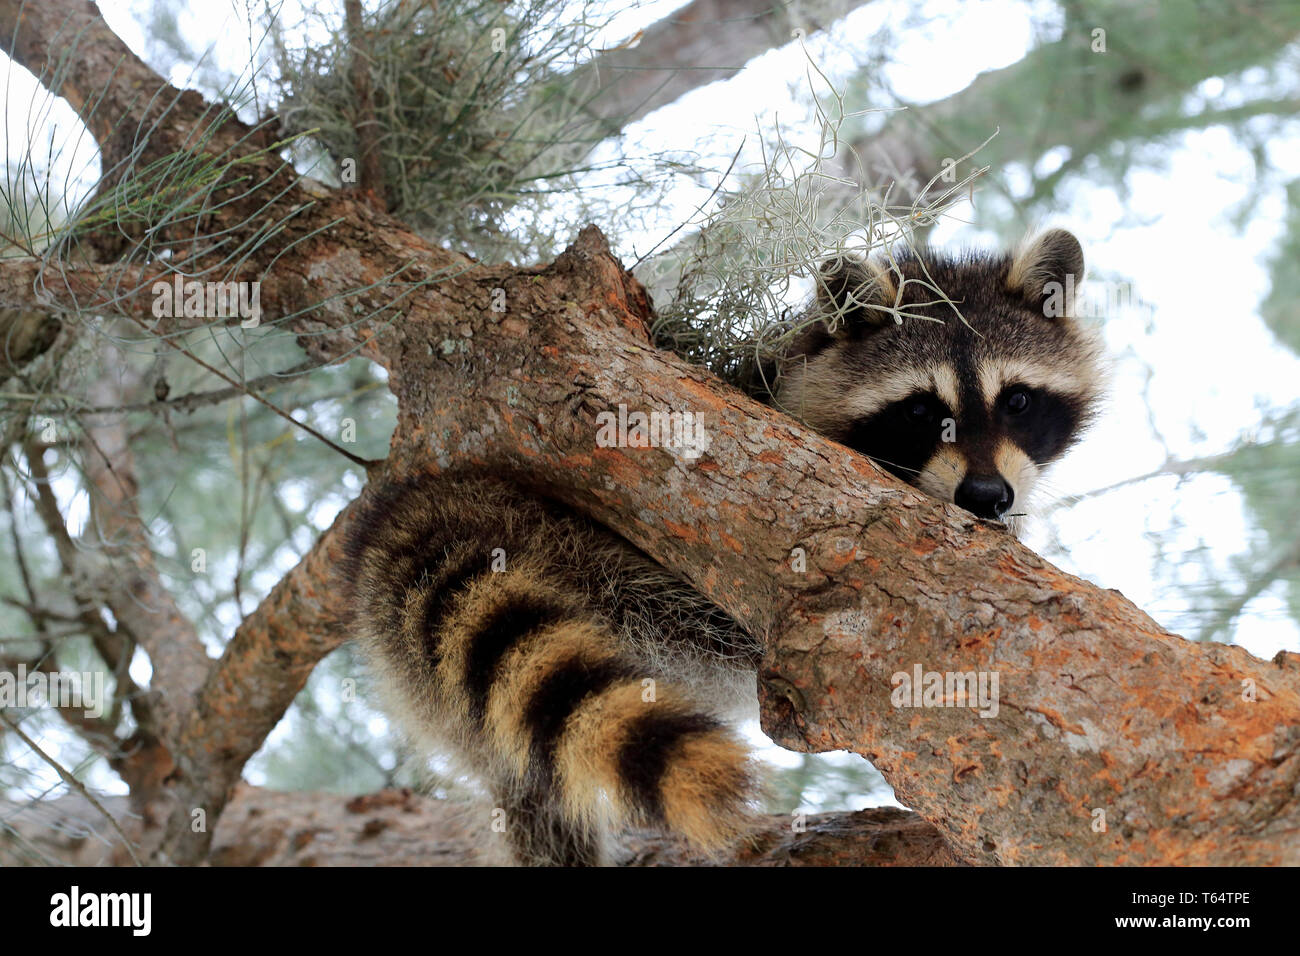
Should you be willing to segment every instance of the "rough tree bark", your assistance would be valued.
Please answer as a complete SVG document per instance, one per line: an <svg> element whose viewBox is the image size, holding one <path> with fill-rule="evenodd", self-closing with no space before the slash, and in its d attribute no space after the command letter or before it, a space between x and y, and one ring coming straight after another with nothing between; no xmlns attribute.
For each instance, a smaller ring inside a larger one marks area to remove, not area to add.
<svg viewBox="0 0 1300 956"><path fill-rule="evenodd" d="M1190 643L1168 633L1128 601L1055 569L1000 530L897 483L865 460L647 344L647 298L591 227L555 263L535 268L487 267L428 244L402 225L354 199L299 180L273 157L249 155L244 169L268 184L256 199L214 207L210 229L253 230L267 220L284 224L276 246L251 253L241 278L262 279L264 321L281 321L319 361L338 359L355 349L387 369L400 412L388 459L369 468L370 484L453 467L491 471L586 511L683 576L767 642L760 687L765 731L794 750L850 749L874 761L903 801L934 826L961 860L977 863L1299 863L1300 857L1300 656L1284 653L1267 663L1236 647ZM299 690L315 662L345 639L330 575L351 507L236 631L181 719L163 734L176 766L166 784L173 806L156 858L190 864L210 857L211 833L191 833L190 813L201 806L214 822L231 798L240 770ZM23 63L39 73L58 25L75 21L92 68L64 75L54 91L79 104L106 90L99 107L135 122L142 90L166 87L106 29L92 6L68 0L25 7L3 0L0 17ZM127 276L111 262L44 262L0 262L0 306L148 315L149 269ZM655 448L597 448L595 415L621 405L647 412L696 412L712 438L708 453L693 462ZM892 707L891 676L919 665L926 671L997 673L1001 712L988 720L969 707ZM145 151L166 156L211 118L186 94L150 135ZM248 130L225 116L204 147L242 149ZM795 547L807 553L805 572L791 565ZM121 132L99 142L110 153ZM506 313L491 309L504 293Z"/></svg>

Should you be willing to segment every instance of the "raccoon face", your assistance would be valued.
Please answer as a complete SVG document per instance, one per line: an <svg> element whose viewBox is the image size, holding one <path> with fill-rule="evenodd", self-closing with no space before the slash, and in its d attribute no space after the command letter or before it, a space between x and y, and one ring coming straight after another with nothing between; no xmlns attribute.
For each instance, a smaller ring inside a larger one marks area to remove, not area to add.
<svg viewBox="0 0 1300 956"><path fill-rule="evenodd" d="M833 323L814 321L797 338L784 358L776 405L822 433L872 458L882 468L934 497L953 502L981 518L1015 521L1043 467L1063 455L1093 416L1101 392L1101 347L1096 335L1073 319L1073 291L1083 276L1083 252L1073 234L1052 229L1011 255L921 253L888 266L841 258L825 262L818 277L816 311ZM896 307L904 317L900 325L886 309ZM944 294L959 308L961 317L942 299Z"/></svg>

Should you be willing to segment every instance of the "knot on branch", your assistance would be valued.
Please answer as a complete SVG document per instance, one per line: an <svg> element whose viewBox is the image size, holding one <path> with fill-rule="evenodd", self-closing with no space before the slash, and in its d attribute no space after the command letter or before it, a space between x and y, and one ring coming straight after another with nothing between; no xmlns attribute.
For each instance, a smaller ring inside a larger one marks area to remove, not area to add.
<svg viewBox="0 0 1300 956"><path fill-rule="evenodd" d="M807 705L804 695L795 684L778 674L768 672L763 674L760 683L760 704L764 713L764 729L773 740L800 738L801 734L796 719L805 712Z"/></svg>
<svg viewBox="0 0 1300 956"><path fill-rule="evenodd" d="M604 309L622 326L642 338L649 340L649 324L652 314L652 304L645 288L617 259L600 229L592 224L581 229L578 236L555 261L548 271L557 275L571 274L580 278L589 291L580 304L586 313L593 315Z"/></svg>

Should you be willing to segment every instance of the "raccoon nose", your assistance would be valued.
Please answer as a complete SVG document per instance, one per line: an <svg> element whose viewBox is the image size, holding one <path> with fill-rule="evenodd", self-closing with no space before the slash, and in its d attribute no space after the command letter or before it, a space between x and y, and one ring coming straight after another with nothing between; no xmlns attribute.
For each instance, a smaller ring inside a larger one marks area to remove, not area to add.
<svg viewBox="0 0 1300 956"><path fill-rule="evenodd" d="M1013 493L1009 484L1000 475L968 475L956 490L953 500L956 504L979 517L989 519L1000 519L1012 503Z"/></svg>

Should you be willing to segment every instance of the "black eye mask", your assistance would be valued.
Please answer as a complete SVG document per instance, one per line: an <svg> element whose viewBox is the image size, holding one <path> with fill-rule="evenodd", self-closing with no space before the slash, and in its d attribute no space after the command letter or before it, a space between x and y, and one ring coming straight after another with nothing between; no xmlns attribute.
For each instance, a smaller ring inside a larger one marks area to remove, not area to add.
<svg viewBox="0 0 1300 956"><path fill-rule="evenodd" d="M995 414L1001 428L1036 464L1045 464L1060 456L1068 446L1078 427L1081 415L1076 403L1068 397L1043 388L1033 388L1021 385L1006 387L999 396L995 406Z"/></svg>
<svg viewBox="0 0 1300 956"><path fill-rule="evenodd" d="M944 403L933 394L918 392L883 408L874 414L854 422L842 441L846 445L878 462L886 470L905 481L914 482L922 468L934 454L940 443L945 419L951 418L951 412Z"/></svg>

